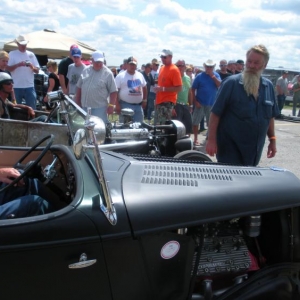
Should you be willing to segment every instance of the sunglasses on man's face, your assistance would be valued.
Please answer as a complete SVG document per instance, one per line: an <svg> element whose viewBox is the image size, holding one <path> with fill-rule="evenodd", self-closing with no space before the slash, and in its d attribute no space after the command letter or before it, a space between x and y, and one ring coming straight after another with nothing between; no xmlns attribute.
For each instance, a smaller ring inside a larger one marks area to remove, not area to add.
<svg viewBox="0 0 300 300"><path fill-rule="evenodd" d="M218 66L223 67L227 66L227 64L221 64Z"/></svg>
<svg viewBox="0 0 300 300"><path fill-rule="evenodd" d="M166 56L160 56L161 59L166 59L168 57Z"/></svg>
<svg viewBox="0 0 300 300"><path fill-rule="evenodd" d="M5 82L2 84L7 85L13 85L13 82L11 81L9 82Z"/></svg>

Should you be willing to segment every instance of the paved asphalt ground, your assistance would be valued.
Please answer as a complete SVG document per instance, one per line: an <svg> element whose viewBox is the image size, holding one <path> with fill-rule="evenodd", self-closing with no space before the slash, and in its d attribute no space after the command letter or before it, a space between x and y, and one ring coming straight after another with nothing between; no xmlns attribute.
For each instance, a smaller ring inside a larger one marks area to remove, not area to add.
<svg viewBox="0 0 300 300"><path fill-rule="evenodd" d="M268 140L266 140L265 146L259 166L266 167L274 166L283 168L288 170L292 172L300 179L300 122L293 122L282 120L275 120L275 128L277 140L277 153L274 158L268 159L266 155L267 152ZM206 132L198 134L198 139L201 143L205 143L205 136ZM287 116L291 115L291 107L283 110L282 113ZM202 145L196 149L205 153L205 145ZM216 161L215 156L211 160Z"/></svg>

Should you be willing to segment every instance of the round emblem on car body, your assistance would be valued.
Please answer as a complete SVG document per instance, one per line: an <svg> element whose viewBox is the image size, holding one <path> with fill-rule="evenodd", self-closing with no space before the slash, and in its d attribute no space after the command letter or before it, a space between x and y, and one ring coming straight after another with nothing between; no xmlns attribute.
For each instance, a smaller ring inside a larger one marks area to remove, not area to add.
<svg viewBox="0 0 300 300"><path fill-rule="evenodd" d="M170 259L176 255L180 249L180 244L176 241L170 241L164 245L161 250L161 257L164 259Z"/></svg>

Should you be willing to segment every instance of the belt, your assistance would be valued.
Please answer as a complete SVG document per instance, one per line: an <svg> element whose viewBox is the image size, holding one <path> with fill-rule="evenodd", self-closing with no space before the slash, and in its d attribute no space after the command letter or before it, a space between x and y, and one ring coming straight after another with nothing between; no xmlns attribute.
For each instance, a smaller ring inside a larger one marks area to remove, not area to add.
<svg viewBox="0 0 300 300"><path fill-rule="evenodd" d="M189 104L185 103L178 102L176 104L184 105L184 106Z"/></svg>
<svg viewBox="0 0 300 300"><path fill-rule="evenodd" d="M132 105L142 105L142 102L138 103L131 103L121 100L118 101L122 102Z"/></svg>
<svg viewBox="0 0 300 300"><path fill-rule="evenodd" d="M167 102L163 102L158 105L173 105L174 106L175 105L174 102L168 101Z"/></svg>

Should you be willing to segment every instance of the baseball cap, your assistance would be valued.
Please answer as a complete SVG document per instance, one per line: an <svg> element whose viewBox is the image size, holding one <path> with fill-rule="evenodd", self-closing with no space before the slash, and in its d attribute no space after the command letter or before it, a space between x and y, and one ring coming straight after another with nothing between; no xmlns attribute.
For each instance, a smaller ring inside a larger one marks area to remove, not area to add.
<svg viewBox="0 0 300 300"><path fill-rule="evenodd" d="M128 58L127 61L128 64L133 64L137 65L137 59L132 56Z"/></svg>
<svg viewBox="0 0 300 300"><path fill-rule="evenodd" d="M283 71L284 74L288 74L288 71L286 70Z"/></svg>
<svg viewBox="0 0 300 300"><path fill-rule="evenodd" d="M229 59L228 64L235 64L237 62L234 60L230 60Z"/></svg>
<svg viewBox="0 0 300 300"><path fill-rule="evenodd" d="M244 64L244 61L240 59L239 59L235 62L238 64Z"/></svg>
<svg viewBox="0 0 300 300"><path fill-rule="evenodd" d="M173 56L173 52L172 51L167 49L163 49L160 54L159 56Z"/></svg>
<svg viewBox="0 0 300 300"><path fill-rule="evenodd" d="M76 44L74 44L70 46L70 51L74 48L78 48L78 45Z"/></svg>
<svg viewBox="0 0 300 300"><path fill-rule="evenodd" d="M213 60L209 59L205 62L204 61L204 65L207 66L215 66L216 65Z"/></svg>
<svg viewBox="0 0 300 300"><path fill-rule="evenodd" d="M160 61L159 61L155 58L152 59L152 64L160 64Z"/></svg>
<svg viewBox="0 0 300 300"><path fill-rule="evenodd" d="M71 51L71 56L76 57L81 57L81 50L78 48L73 48Z"/></svg>
<svg viewBox="0 0 300 300"><path fill-rule="evenodd" d="M105 60L103 52L99 51L95 51L92 55L92 58L94 62L104 62L104 58Z"/></svg>
<svg viewBox="0 0 300 300"><path fill-rule="evenodd" d="M15 40L15 42L21 45L28 45L26 44L30 41L26 40L26 39L23 35L19 35Z"/></svg>

